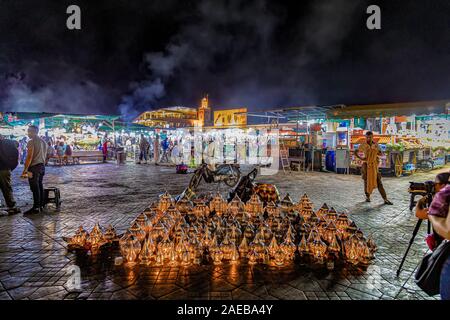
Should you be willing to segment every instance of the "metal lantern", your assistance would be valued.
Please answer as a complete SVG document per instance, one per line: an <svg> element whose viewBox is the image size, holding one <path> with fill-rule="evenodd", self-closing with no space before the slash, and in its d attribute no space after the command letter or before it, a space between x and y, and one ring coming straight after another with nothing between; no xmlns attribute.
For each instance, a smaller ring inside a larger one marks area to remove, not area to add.
<svg viewBox="0 0 450 320"><path fill-rule="evenodd" d="M327 220L330 221L336 222L336 221L338 217L338 215L336 211L333 207L331 207L326 215L325 215Z"/></svg>
<svg viewBox="0 0 450 320"><path fill-rule="evenodd" d="M164 212L172 205L174 205L174 201L171 195L166 191L165 193L161 195L159 201L158 205L158 209L163 212Z"/></svg>
<svg viewBox="0 0 450 320"><path fill-rule="evenodd" d="M158 223L154 225L150 233L150 235L155 242L158 242L162 240L167 233L168 232L164 224L160 221Z"/></svg>
<svg viewBox="0 0 450 320"><path fill-rule="evenodd" d="M346 258L350 263L355 264L355 265L359 263L358 241L356 235L352 235L349 239L345 241L344 245Z"/></svg>
<svg viewBox="0 0 450 320"><path fill-rule="evenodd" d="M80 226L73 237L69 238L68 243L69 246L71 247L80 248L84 248L86 245L87 240L89 235L87 231L81 226Z"/></svg>
<svg viewBox="0 0 450 320"><path fill-rule="evenodd" d="M106 230L104 234L104 240L111 244L112 243L119 240L119 239L116 232L115 228L111 225L109 225Z"/></svg>
<svg viewBox="0 0 450 320"><path fill-rule="evenodd" d="M243 238L240 244L238 249L241 256L246 256L249 250L248 242L246 237L243 237Z"/></svg>
<svg viewBox="0 0 450 320"><path fill-rule="evenodd" d="M269 254L273 257L275 257L275 253L278 251L279 247L277 240L275 236L273 236L271 241L268 247Z"/></svg>
<svg viewBox="0 0 450 320"><path fill-rule="evenodd" d="M267 213L269 217L279 217L280 215L280 208L276 206L274 202L272 201L270 201L265 208L265 210Z"/></svg>
<svg viewBox="0 0 450 320"><path fill-rule="evenodd" d="M320 218L324 217L329 211L329 207L328 206L325 202L320 209L316 212L317 216Z"/></svg>
<svg viewBox="0 0 450 320"><path fill-rule="evenodd" d="M342 239L345 238L345 235L348 227L350 223L348 217L345 213L342 213L338 215L335 225L337 229L338 236Z"/></svg>
<svg viewBox="0 0 450 320"><path fill-rule="evenodd" d="M139 254L141 250L141 245L139 240L137 237L130 233L131 234L128 234L123 244L122 251L124 254L124 258L127 264L129 265L133 265L135 264Z"/></svg>
<svg viewBox="0 0 450 320"><path fill-rule="evenodd" d="M293 260L295 256L295 252L297 248L293 241L292 241L291 237L287 235L285 238L284 242L279 246L285 256L285 260Z"/></svg>
<svg viewBox="0 0 450 320"><path fill-rule="evenodd" d="M306 238L305 234L303 234L300 242L298 246L298 251L301 257L302 257L309 254L309 247Z"/></svg>
<svg viewBox="0 0 450 320"><path fill-rule="evenodd" d="M336 236L337 232L337 229L333 221L331 220L330 220L325 229L324 235L323 239L329 244L331 243Z"/></svg>
<svg viewBox="0 0 450 320"><path fill-rule="evenodd" d="M190 201L185 197L181 198L176 204L176 208L181 214L185 214L192 210L193 206L192 202Z"/></svg>
<svg viewBox="0 0 450 320"><path fill-rule="evenodd" d="M256 193L254 193L249 200L245 205L245 211L248 213L253 217L262 214L263 210L263 205L259 197Z"/></svg>
<svg viewBox="0 0 450 320"><path fill-rule="evenodd" d="M88 237L87 242L89 243L91 250L92 253L96 253L99 248L107 242L104 238L103 233L99 224L97 222L93 228Z"/></svg>
<svg viewBox="0 0 450 320"><path fill-rule="evenodd" d="M151 238L152 237L148 237L144 243L142 247L141 251L139 255L140 264L149 265L151 262L153 258L155 249L156 248Z"/></svg>
<svg viewBox="0 0 450 320"><path fill-rule="evenodd" d="M217 214L215 215L222 216L227 211L228 205L227 203L220 194L221 193L217 193L215 197L211 200L209 207L210 212L214 212L213 211Z"/></svg>
<svg viewBox="0 0 450 320"><path fill-rule="evenodd" d="M140 226L137 222L134 222L132 226L129 229L129 230L138 240L142 242L145 238L146 237L146 233Z"/></svg>
<svg viewBox="0 0 450 320"><path fill-rule="evenodd" d="M244 209L244 204L238 196L237 193L232 200L230 202L227 207L227 209L228 213L234 216L238 216Z"/></svg>
<svg viewBox="0 0 450 320"><path fill-rule="evenodd" d="M281 210L285 213L287 213L293 209L295 205L288 192L285 197L282 200L280 204L281 206Z"/></svg>
<svg viewBox="0 0 450 320"><path fill-rule="evenodd" d="M318 263L323 263L323 259L324 259L327 248L326 244L321 240L319 235L317 234L314 238L310 246L310 251L312 255Z"/></svg>
<svg viewBox="0 0 450 320"><path fill-rule="evenodd" d="M274 265L280 267L284 265L285 259L285 254L281 248L278 248L274 255Z"/></svg>
<svg viewBox="0 0 450 320"><path fill-rule="evenodd" d="M208 206L202 201L198 201L200 202L196 202L194 207L192 211L196 217L208 217L210 213L210 210Z"/></svg>
<svg viewBox="0 0 450 320"><path fill-rule="evenodd" d="M145 233L147 230L147 217L144 213L140 213L142 214L139 214L135 220L135 221L141 228Z"/></svg>

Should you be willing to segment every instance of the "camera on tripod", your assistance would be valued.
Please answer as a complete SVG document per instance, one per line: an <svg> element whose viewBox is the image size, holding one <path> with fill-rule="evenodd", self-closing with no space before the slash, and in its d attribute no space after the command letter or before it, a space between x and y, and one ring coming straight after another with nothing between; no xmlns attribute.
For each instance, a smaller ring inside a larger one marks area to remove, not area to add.
<svg viewBox="0 0 450 320"><path fill-rule="evenodd" d="M415 197L418 196L427 197L428 203L429 204L430 204L435 193L435 183L432 181L426 181L422 183L412 182L410 182L410 185L408 191L411 195L410 200L410 212L414 208L417 202L415 201Z"/></svg>

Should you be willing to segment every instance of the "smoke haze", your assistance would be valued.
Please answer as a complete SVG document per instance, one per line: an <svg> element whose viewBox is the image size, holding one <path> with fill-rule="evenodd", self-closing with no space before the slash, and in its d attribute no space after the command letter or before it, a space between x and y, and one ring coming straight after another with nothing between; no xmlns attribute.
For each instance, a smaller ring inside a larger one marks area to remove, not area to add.
<svg viewBox="0 0 450 320"><path fill-rule="evenodd" d="M65 9L71 2L65 1L44 5L35 1L7 1L0 3L0 110L87 113L119 113L131 119L144 110L171 105L197 106L203 94L208 93L215 108L247 107L251 110L273 109L285 106L390 102L448 98L450 73L448 16L450 12L450 4L446 1L403 1L382 3L382 31L368 31L365 26L369 1L323 0L288 3L262 0L198 1L78 1L82 11L82 31L65 30Z"/></svg>

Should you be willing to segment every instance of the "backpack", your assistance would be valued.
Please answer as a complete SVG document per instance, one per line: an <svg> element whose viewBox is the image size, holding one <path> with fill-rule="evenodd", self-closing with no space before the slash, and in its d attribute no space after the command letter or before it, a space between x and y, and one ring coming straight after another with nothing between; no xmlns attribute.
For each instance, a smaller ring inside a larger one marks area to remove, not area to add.
<svg viewBox="0 0 450 320"><path fill-rule="evenodd" d="M14 141L10 140L1 140L0 143L0 152L1 156L0 161L0 165L3 166L12 171L18 166L19 158L19 152L17 147Z"/></svg>

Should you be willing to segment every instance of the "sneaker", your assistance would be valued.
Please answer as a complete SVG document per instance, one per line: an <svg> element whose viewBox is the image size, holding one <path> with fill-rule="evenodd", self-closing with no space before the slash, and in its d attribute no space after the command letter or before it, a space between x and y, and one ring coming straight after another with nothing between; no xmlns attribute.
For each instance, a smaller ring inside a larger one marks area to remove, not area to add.
<svg viewBox="0 0 450 320"><path fill-rule="evenodd" d="M367 196L365 201L367 202L371 202L370 198L368 197Z"/></svg>
<svg viewBox="0 0 450 320"><path fill-rule="evenodd" d="M38 208L34 208L34 207L30 209L25 212L24 211L24 215L35 214L37 214L41 212L42 211Z"/></svg>
<svg viewBox="0 0 450 320"><path fill-rule="evenodd" d="M394 204L390 201L386 199L384 200L384 204L388 205L392 205Z"/></svg>

